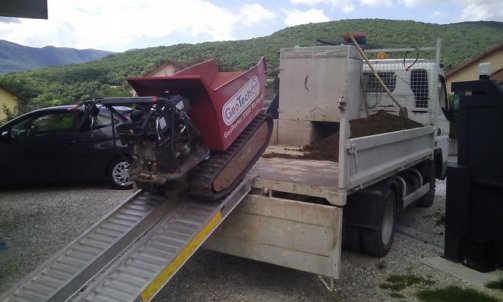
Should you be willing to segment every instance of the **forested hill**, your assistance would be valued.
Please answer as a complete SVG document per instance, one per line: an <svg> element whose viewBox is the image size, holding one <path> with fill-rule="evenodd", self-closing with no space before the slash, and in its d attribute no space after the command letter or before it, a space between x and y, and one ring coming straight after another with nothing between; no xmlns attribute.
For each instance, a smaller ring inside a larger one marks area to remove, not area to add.
<svg viewBox="0 0 503 302"><path fill-rule="evenodd" d="M157 66L162 61L168 59L191 63L211 58L216 58L223 70L240 70L248 68L257 62L261 56L265 56L268 62L268 69L271 74L277 73L279 61L278 50L283 47L320 45L317 39L331 40L335 42L341 42L339 36L346 31L368 33L367 48L385 48L434 46L438 37L442 39L442 63L447 67L453 67L478 54L502 43L503 39L503 22L469 22L441 25L416 22L373 19L361 19L359 20L346 20L295 26L278 31L269 36L247 40L176 45L134 50L108 56L99 60L83 64L6 75L0 78L0 84L7 87L29 101L30 107L74 102L81 99L97 96L114 96L127 94L125 77L141 75Z"/></svg>
<svg viewBox="0 0 503 302"><path fill-rule="evenodd" d="M39 48L29 47L2 40L0 40L0 74L14 72L29 70L46 67L66 65L67 64L74 64L87 62L101 58L111 53L111 52L89 49L81 50L70 48L62 48L50 46Z"/></svg>

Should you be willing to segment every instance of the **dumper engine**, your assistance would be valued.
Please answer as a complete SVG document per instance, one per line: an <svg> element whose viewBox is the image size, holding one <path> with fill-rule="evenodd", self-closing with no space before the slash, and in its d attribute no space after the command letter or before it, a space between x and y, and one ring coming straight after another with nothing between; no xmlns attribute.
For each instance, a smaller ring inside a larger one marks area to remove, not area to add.
<svg viewBox="0 0 503 302"><path fill-rule="evenodd" d="M188 99L179 95L167 97L143 97L133 98L129 101L137 107L130 115L130 122L120 125L117 129L118 136L124 142L133 146L135 159L130 169L130 176L139 188L146 188L150 186L162 186L168 181L182 181L189 171L209 156L209 150L200 139L200 133L192 123L187 113L191 109Z"/></svg>

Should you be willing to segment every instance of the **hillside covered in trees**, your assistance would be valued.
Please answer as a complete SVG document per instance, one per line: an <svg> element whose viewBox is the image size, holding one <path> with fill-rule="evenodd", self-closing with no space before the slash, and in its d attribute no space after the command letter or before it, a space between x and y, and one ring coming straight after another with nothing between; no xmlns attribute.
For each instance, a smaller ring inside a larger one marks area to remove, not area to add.
<svg viewBox="0 0 503 302"><path fill-rule="evenodd" d="M242 70L254 65L261 56L266 56L270 75L277 75L279 62L278 50L284 47L322 45L316 40L320 39L341 43L340 35L346 31L368 33L367 48L385 48L434 46L438 37L442 39L441 61L448 70L478 54L502 43L503 39L503 22L467 22L442 25L416 22L374 19L360 19L358 20L345 20L295 26L283 29L266 37L256 38L247 40L174 45L132 50L117 54L113 54L99 60L82 64L9 74L0 77L0 85L7 87L27 101L21 111L45 106L71 103L93 97L116 96L128 95L125 78L131 76L139 76L153 69L161 62L168 59L189 63L193 63L212 58L216 59L223 70Z"/></svg>
<svg viewBox="0 0 503 302"><path fill-rule="evenodd" d="M96 60L112 53L111 52L99 50L87 49L81 50L77 49L48 46L42 48L30 47L2 40L0 40L0 74L30 70L46 67L59 66L69 64L76 64Z"/></svg>

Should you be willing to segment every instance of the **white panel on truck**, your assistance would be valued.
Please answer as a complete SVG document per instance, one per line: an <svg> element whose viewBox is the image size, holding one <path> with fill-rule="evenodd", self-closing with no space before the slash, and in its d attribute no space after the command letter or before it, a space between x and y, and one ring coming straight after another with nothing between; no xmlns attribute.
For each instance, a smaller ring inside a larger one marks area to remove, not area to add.
<svg viewBox="0 0 503 302"><path fill-rule="evenodd" d="M347 108L350 119L357 117L360 103L360 77L362 70L362 62L359 55L353 46L343 45L333 46L299 47L280 49L280 87L279 120L288 120L321 121L336 122L340 121L339 100L343 97L349 105Z"/></svg>

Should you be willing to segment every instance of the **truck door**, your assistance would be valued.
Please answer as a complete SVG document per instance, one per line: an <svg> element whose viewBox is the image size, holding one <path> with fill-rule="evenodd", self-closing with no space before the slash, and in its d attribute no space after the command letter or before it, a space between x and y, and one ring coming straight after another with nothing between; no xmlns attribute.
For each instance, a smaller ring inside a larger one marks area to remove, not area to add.
<svg viewBox="0 0 503 302"><path fill-rule="evenodd" d="M446 178L445 177L447 167L448 153L449 139L450 127L448 118L449 116L449 106L446 89L445 78L441 75L439 75L438 82L438 103L435 105L438 106L436 113L436 117L438 125L437 135L436 138L437 150L441 149L441 159L435 154L436 168L436 177L440 179ZM436 154L439 154L438 150Z"/></svg>

